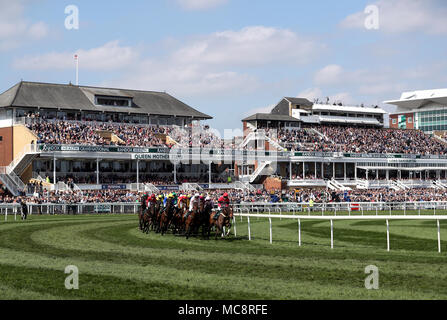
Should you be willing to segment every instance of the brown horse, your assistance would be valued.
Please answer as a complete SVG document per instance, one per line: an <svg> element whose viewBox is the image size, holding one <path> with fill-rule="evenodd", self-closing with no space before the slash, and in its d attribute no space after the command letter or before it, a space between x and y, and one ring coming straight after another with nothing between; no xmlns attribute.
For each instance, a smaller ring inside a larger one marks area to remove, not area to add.
<svg viewBox="0 0 447 320"><path fill-rule="evenodd" d="M141 198L141 200L139 212L139 228L142 232L143 231L144 225L144 216L146 213L147 208L146 203L146 201L148 197L147 195L143 195Z"/></svg>
<svg viewBox="0 0 447 320"><path fill-rule="evenodd" d="M191 212L187 211L187 212L184 217L185 221L185 230L186 238L187 240L198 223L198 218L199 214L198 205L199 204L195 203Z"/></svg>
<svg viewBox="0 0 447 320"><path fill-rule="evenodd" d="M198 233L200 227L202 227L202 237L204 238L206 233L207 235L208 233L208 239L209 237L208 231L210 227L210 220L209 218L211 214L213 209L213 205L211 201L201 201L201 202L199 206L199 216L198 221L197 228L196 232Z"/></svg>
<svg viewBox="0 0 447 320"><path fill-rule="evenodd" d="M215 237L216 241L219 233L222 237L228 236L231 226L231 221L233 218L233 211L231 207L227 206L228 207L223 207L223 208L218 217L217 220L214 219L215 213L213 212L210 214L209 219L208 238L209 237L212 225L213 227L214 225L216 230ZM225 235L224 228L228 230L228 231L227 235L226 233Z"/></svg>
<svg viewBox="0 0 447 320"><path fill-rule="evenodd" d="M160 230L163 236L166 232L167 232L173 216L174 214L174 210L175 208L171 199L169 199L163 212L160 212L160 223L159 221Z"/></svg>

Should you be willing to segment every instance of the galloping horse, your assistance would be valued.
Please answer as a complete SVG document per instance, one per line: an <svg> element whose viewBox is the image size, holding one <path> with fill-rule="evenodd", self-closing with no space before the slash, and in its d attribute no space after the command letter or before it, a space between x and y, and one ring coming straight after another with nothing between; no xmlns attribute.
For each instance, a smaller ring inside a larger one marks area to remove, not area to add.
<svg viewBox="0 0 447 320"><path fill-rule="evenodd" d="M210 227L210 220L209 218L211 214L213 209L213 205L211 201L201 201L200 205L199 206L199 219L197 229L197 234L200 227L201 225L202 227L202 237L205 237L205 233L207 233ZM208 233L208 237L209 239L209 235Z"/></svg>
<svg viewBox="0 0 447 320"><path fill-rule="evenodd" d="M146 202L146 201L148 197L147 195L143 195L140 201L141 201L139 213L139 228L142 232L143 231L144 225L144 217L147 209Z"/></svg>
<svg viewBox="0 0 447 320"><path fill-rule="evenodd" d="M216 231L215 238L216 240L219 233L223 238L229 234L231 226L231 221L233 218L233 211L231 207L230 206L226 206L225 208L224 206L217 219L218 220L214 220L214 213L212 212L209 216L209 220L208 237L209 237L211 229L213 225L216 227ZM228 230L227 234L224 233L224 227Z"/></svg>
<svg viewBox="0 0 447 320"><path fill-rule="evenodd" d="M191 234L191 233L198 223L199 209L197 203L195 203L191 212L189 214L188 210L184 217L185 221L185 227L186 239L188 239Z"/></svg>
<svg viewBox="0 0 447 320"><path fill-rule="evenodd" d="M160 211L160 220L159 225L162 236L166 233L171 222L174 212L175 208L173 204L172 199L168 199L165 210L164 210L162 214Z"/></svg>

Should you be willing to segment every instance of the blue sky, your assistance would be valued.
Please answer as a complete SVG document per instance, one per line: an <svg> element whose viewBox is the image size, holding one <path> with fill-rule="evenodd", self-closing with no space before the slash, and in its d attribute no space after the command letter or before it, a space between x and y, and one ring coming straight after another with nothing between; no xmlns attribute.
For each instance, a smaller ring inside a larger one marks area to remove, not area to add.
<svg viewBox="0 0 447 320"><path fill-rule="evenodd" d="M80 84L160 91L166 91L192 106L215 117L210 124L219 130L241 128L241 119L255 112L266 112L284 96L330 99L348 104L381 105L383 101L398 98L403 91L447 87L447 18L447 3L443 0L380 0L376 1L348 0L335 1L259 0L176 0L88 1L0 0L0 91L5 90L21 80L62 83L75 82L73 55L78 52L80 59ZM67 5L76 5L79 10L79 30L66 30L64 23L67 16L64 11ZM376 31L366 29L363 22L370 16L363 11L370 5L378 7L379 27Z"/></svg>

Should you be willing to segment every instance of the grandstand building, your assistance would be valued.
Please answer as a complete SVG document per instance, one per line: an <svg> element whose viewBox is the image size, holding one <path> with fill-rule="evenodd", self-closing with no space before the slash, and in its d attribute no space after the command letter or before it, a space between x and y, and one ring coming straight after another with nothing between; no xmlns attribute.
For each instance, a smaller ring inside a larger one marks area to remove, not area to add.
<svg viewBox="0 0 447 320"><path fill-rule="evenodd" d="M397 106L397 110L393 113L390 114L389 125L392 128L407 129L418 129L428 133L434 133L438 131L447 131L447 89L438 89L436 90L428 90L404 92L399 100L395 100L385 101L385 103Z"/></svg>
<svg viewBox="0 0 447 320"><path fill-rule="evenodd" d="M69 178L73 178L78 184L115 185L147 179L170 182L174 169L168 155L170 146L178 144L173 138L174 128L190 128L194 123L212 118L166 93L158 92L43 83L31 82L20 82L0 95L0 182L16 195L30 179L40 179L53 185L59 181L63 184ZM179 165L177 169L178 177L194 181L198 175L208 175L208 166L200 165Z"/></svg>
<svg viewBox="0 0 447 320"><path fill-rule="evenodd" d="M447 143L419 132L408 132L383 128L386 111L378 107L358 107L313 103L306 99L285 97L268 113L257 113L242 120L245 140L243 145L251 145L253 149L262 148L268 150L289 153L288 159L276 161L254 161L236 165L241 177L253 183L277 176L277 188L293 188L324 187L334 190L343 190L386 187L397 190L421 186L437 187L444 188L447 177L447 158L445 154Z"/></svg>
<svg viewBox="0 0 447 320"><path fill-rule="evenodd" d="M419 130L404 130L383 128L385 111L378 107L371 108L314 103L302 98L284 98L268 113L253 115L242 120L244 132L243 138L223 141L201 122L211 118L166 93L120 89L28 82L21 82L0 95L0 183L14 196L27 192L28 183L37 181L51 191L113 190L148 191L183 190L238 189L250 192L315 188L339 191L362 189L386 188L402 191L413 188L447 189L447 142L441 137L436 138Z"/></svg>

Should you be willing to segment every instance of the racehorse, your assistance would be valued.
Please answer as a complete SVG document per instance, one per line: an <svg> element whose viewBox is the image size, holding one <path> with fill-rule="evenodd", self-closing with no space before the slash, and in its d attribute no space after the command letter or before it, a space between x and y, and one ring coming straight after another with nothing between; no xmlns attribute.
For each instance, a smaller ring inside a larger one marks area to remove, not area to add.
<svg viewBox="0 0 447 320"><path fill-rule="evenodd" d="M159 213L160 218L159 225L160 230L162 235L164 235L167 231L172 219L174 212L175 207L174 206L172 199L168 199L168 201L164 210L164 211Z"/></svg>
<svg viewBox="0 0 447 320"><path fill-rule="evenodd" d="M210 227L210 222L209 218L211 214L213 209L213 205L211 201L201 201L199 207L199 217L197 227L197 234L201 225L202 229L202 237L205 237L205 235Z"/></svg>
<svg viewBox="0 0 447 320"><path fill-rule="evenodd" d="M140 201L141 201L139 213L139 228L142 232L143 231L144 225L144 218L147 208L146 201L148 197L147 195L143 195Z"/></svg>
<svg viewBox="0 0 447 320"><path fill-rule="evenodd" d="M185 229L186 239L188 239L192 232L195 227L197 226L198 222L199 209L197 203L194 203L193 208L191 212L187 211L187 212L184 217L185 223Z"/></svg>
<svg viewBox="0 0 447 320"><path fill-rule="evenodd" d="M229 206L225 206L219 214L216 221L214 218L215 213L211 213L209 216L209 220L208 237L209 237L212 225L213 226L214 225L216 229L215 238L217 241L217 235L220 234L222 238L223 237L227 236L229 234L231 226L231 221L233 218L233 211L231 207ZM228 230L226 235L224 232L224 228Z"/></svg>

